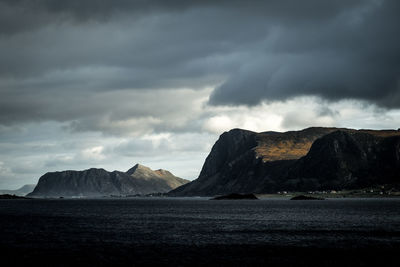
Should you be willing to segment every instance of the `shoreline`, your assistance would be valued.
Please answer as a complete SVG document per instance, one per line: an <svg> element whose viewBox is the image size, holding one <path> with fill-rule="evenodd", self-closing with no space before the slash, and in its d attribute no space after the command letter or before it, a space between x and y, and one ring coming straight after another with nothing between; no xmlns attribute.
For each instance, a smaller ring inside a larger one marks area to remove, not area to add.
<svg viewBox="0 0 400 267"><path fill-rule="evenodd" d="M123 196L117 197L30 197L8 198L3 198L2 199L0 195L0 201L15 200L55 200L59 201L68 200L165 200L204 200L213 200L215 197L203 196L182 197L158 196L143 196L127 197ZM289 200L294 197L302 195L311 197L316 198L320 198L324 200L347 199L400 199L400 195L335 195L313 194L301 193L295 194L288 194L284 195L278 194L253 194L260 200ZM247 200L249 199L226 199L223 201L230 201Z"/></svg>

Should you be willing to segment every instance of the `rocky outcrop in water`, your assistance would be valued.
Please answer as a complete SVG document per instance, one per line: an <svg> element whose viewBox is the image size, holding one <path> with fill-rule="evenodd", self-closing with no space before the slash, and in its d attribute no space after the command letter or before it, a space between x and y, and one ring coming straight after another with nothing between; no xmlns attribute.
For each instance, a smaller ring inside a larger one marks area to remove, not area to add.
<svg viewBox="0 0 400 267"><path fill-rule="evenodd" d="M5 199L7 200L12 199L10 200L17 199L28 199L30 198L15 195L7 194L1 194L0 196L0 200Z"/></svg>
<svg viewBox="0 0 400 267"><path fill-rule="evenodd" d="M400 131L392 130L379 131L313 127L300 131L292 131L283 133L275 132L269 132L257 133L244 130L236 129L223 133L213 147L204 164L198 179L182 186L170 192L170 196L205 196L222 195L236 192L243 193L273 193L280 191L339 190L360 188L382 184L400 184Z"/></svg>
<svg viewBox="0 0 400 267"><path fill-rule="evenodd" d="M143 165L138 164L126 172L115 171L109 172L103 169L96 169L94 168L82 171L72 171L50 172L40 177L39 181L33 192L27 196L34 197L93 197L110 196L143 195L152 193L167 192L175 188L188 182L189 181L175 176L168 171L164 170L158 170L154 171Z"/></svg>
<svg viewBox="0 0 400 267"><path fill-rule="evenodd" d="M211 199L212 200L258 200L257 196L256 196L253 194L243 194L233 193L228 195L218 196Z"/></svg>
<svg viewBox="0 0 400 267"><path fill-rule="evenodd" d="M324 198L321 198L309 196L304 195L301 195L293 197L289 200L324 200Z"/></svg>

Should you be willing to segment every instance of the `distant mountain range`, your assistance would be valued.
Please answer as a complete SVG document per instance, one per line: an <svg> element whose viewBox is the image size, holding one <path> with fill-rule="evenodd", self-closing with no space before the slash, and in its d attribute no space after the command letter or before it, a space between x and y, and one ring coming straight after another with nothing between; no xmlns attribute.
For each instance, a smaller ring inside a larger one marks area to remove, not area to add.
<svg viewBox="0 0 400 267"><path fill-rule="evenodd" d="M33 191L36 185L34 184L27 184L18 189L14 190L0 190L0 195L5 194L15 195L20 196L24 196Z"/></svg>
<svg viewBox="0 0 400 267"><path fill-rule="evenodd" d="M72 170L56 172L49 172L40 177L39 181L33 192L27 195L30 197L98 197L116 195L114 196L142 195L154 193L165 193L182 185L190 181L175 176L168 171L160 169L154 171L147 167L139 164L137 164L126 172L115 171L109 172L103 169L97 169L93 168L82 171L72 171Z"/></svg>
<svg viewBox="0 0 400 267"><path fill-rule="evenodd" d="M278 132L265 132L259 133L238 129L223 133L213 147L204 164L198 179L177 188L169 193L170 196L210 196L234 193L275 193L282 190L291 191L332 190L353 189L386 184L395 185L400 185L400 130L359 130L339 128L330 128L312 127L300 131Z"/></svg>

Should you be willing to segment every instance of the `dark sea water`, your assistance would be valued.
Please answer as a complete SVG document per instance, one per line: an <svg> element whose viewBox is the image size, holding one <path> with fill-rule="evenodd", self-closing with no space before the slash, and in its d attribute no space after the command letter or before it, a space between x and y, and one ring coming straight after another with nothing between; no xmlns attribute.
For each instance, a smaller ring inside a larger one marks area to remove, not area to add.
<svg viewBox="0 0 400 267"><path fill-rule="evenodd" d="M46 266L152 265L191 266L210 265L305 266L396 266L400 259L400 199L331 199L323 201L292 201L285 199L218 201L190 198L135 199L5 200L0 200L0 244L1 258L9 260L11 265L21 265L37 263Z"/></svg>

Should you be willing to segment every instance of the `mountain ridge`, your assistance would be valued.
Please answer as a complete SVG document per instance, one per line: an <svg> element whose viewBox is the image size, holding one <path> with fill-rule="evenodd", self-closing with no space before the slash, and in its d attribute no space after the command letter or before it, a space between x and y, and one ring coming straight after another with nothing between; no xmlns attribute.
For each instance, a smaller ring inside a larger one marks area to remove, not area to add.
<svg viewBox="0 0 400 267"><path fill-rule="evenodd" d="M214 145L206 159L198 178L191 182L169 192L169 196L210 196L234 193L274 193L281 190L309 190L351 188L383 182L398 182L390 173L400 174L399 146L400 142L400 130L375 130L363 129L359 130L344 128L322 127L311 127L299 131L277 132L264 132L258 133L239 129L235 129L223 133ZM321 147L326 143L332 144L327 147L333 156L323 154L325 150ZM370 154L369 158L378 157L375 161L359 156L366 152ZM335 143L340 149L347 152L339 155L335 148ZM324 178L329 171L336 174L326 176L328 180ZM384 160L391 160L391 164L384 164ZM345 177L354 177L349 181L345 182ZM372 168L383 168L382 173ZM348 145L353 147L349 150L345 150ZM320 167L326 165L325 169ZM328 162L328 158L333 162Z"/></svg>
<svg viewBox="0 0 400 267"><path fill-rule="evenodd" d="M167 175L161 175L157 172L143 165L137 164L126 172L116 171L109 172L101 168L92 168L80 171L70 170L53 172L49 172L40 177L39 181L32 193L28 194L29 197L97 197L115 195L141 195L153 193L164 193L190 181L174 176L173 174Z"/></svg>
<svg viewBox="0 0 400 267"><path fill-rule="evenodd" d="M0 194L7 194L19 196L24 196L28 194L34 190L35 184L26 184L19 188L14 190L2 189L0 190Z"/></svg>

